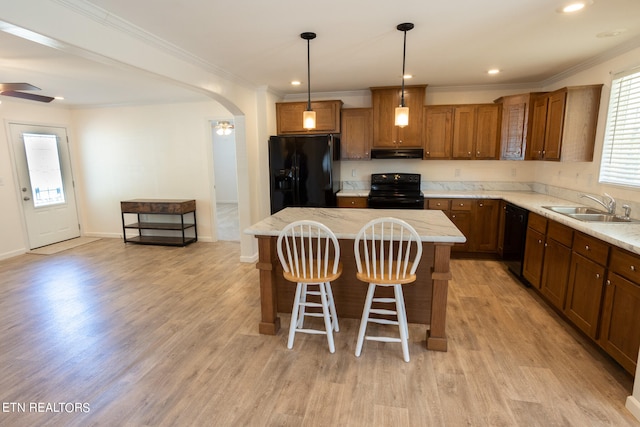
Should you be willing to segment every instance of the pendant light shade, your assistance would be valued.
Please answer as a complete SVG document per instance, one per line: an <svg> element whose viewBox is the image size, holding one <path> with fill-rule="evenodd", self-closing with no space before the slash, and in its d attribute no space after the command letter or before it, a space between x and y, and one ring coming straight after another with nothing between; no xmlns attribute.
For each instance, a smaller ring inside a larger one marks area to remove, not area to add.
<svg viewBox="0 0 640 427"><path fill-rule="evenodd" d="M316 125L316 113L311 109L310 88L310 40L316 39L316 34L312 32L305 32L300 34L300 37L305 40L307 40L307 46L308 76L307 80L308 84L308 102L306 111L303 112L303 128L309 130L315 129Z"/></svg>
<svg viewBox="0 0 640 427"><path fill-rule="evenodd" d="M410 23L402 23L397 26L397 30L404 32L403 54L402 73L402 78L401 101L399 107L396 107L395 112L395 126L402 127L400 128L407 126L409 123L409 108L404 105L404 97L405 75L406 44L406 32L414 28L414 24Z"/></svg>

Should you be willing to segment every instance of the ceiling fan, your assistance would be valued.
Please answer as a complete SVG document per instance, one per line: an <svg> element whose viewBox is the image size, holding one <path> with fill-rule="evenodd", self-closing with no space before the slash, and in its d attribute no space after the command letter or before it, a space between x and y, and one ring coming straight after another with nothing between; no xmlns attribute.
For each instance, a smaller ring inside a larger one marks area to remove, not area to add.
<svg viewBox="0 0 640 427"><path fill-rule="evenodd" d="M42 90L37 87L27 83L0 83L0 95L8 96L13 97L35 101L48 103L55 99L53 97L46 96L23 92L22 91Z"/></svg>

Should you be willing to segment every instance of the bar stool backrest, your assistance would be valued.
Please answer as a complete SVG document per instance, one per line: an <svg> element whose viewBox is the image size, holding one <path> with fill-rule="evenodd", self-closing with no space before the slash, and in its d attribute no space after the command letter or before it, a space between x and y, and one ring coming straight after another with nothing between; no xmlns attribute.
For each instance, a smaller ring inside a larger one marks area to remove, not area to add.
<svg viewBox="0 0 640 427"><path fill-rule="evenodd" d="M277 240L277 253L282 266L285 279L294 282L316 283L321 282L330 282L339 276L339 268L340 248L335 234L326 226L320 222L307 220L301 220L290 223L280 233Z"/></svg>
<svg viewBox="0 0 640 427"><path fill-rule="evenodd" d="M354 244L354 251L359 280L371 283L388 284L401 284L415 281L415 273L422 255L422 245L419 235L411 225L400 219L389 217L383 217L371 221L361 228L356 237Z"/></svg>

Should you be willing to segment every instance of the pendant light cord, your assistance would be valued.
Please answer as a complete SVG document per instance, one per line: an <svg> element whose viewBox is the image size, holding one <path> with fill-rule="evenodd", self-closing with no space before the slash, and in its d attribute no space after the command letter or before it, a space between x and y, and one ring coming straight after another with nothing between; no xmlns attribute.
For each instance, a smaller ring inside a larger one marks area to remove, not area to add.
<svg viewBox="0 0 640 427"><path fill-rule="evenodd" d="M308 84L308 100L307 111L311 111L310 98L310 39L307 39L307 47L308 71L308 80L307 78Z"/></svg>
<svg viewBox="0 0 640 427"><path fill-rule="evenodd" d="M404 31L403 56L402 78L402 82L401 101L401 107L404 107L404 97L405 77L405 68L406 48L406 40L407 32L405 29Z"/></svg>

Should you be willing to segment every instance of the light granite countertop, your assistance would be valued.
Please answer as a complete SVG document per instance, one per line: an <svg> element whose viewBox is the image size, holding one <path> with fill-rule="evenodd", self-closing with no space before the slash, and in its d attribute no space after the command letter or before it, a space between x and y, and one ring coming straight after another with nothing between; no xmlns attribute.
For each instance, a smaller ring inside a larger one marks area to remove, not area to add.
<svg viewBox="0 0 640 427"><path fill-rule="evenodd" d="M467 191L423 191L425 198L476 198L501 199L555 221L566 225L581 232L640 255L640 222L630 223L602 223L581 221L546 209L544 206L585 206L594 207L596 206L583 204L535 192L505 191L478 191L471 190ZM347 190L338 192L338 197L353 196L367 197L369 190Z"/></svg>
<svg viewBox="0 0 640 427"><path fill-rule="evenodd" d="M354 239L361 228L369 221L376 218L388 216L403 219L415 228L423 242L446 243L463 243L467 240L443 212L434 210L371 209L357 209L351 208L347 209L329 208L296 208L288 207L247 228L244 232L251 235L277 236L282 229L291 222L298 220L314 220L322 223L329 227L339 239Z"/></svg>

